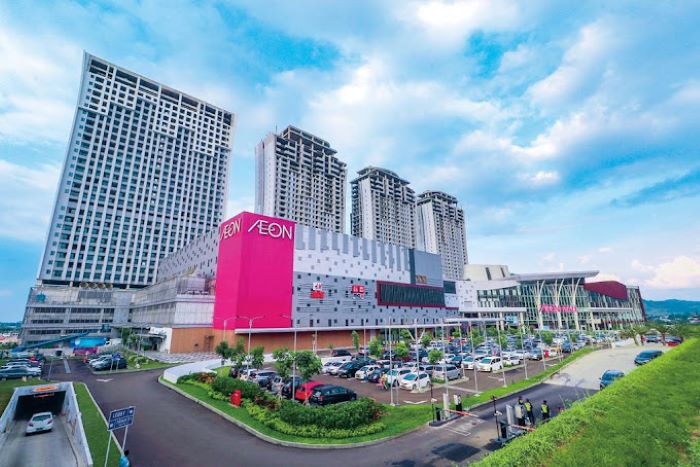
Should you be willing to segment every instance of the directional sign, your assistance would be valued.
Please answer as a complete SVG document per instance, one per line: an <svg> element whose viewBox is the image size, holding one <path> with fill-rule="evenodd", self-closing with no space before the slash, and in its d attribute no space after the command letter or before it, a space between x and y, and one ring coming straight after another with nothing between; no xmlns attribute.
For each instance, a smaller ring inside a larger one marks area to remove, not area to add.
<svg viewBox="0 0 700 467"><path fill-rule="evenodd" d="M133 424L135 407L133 406L117 410L115 410L110 412L109 420L108 421L109 431L113 431L117 429L123 428Z"/></svg>

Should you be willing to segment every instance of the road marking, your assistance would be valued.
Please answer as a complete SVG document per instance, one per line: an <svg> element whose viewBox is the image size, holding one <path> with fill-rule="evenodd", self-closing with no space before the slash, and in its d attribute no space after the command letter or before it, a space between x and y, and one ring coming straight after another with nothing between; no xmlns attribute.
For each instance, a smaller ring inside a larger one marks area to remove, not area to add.
<svg viewBox="0 0 700 467"><path fill-rule="evenodd" d="M418 404L422 404L427 402L427 400L419 401L415 402L411 401L406 401L405 399L404 403L416 405Z"/></svg>
<svg viewBox="0 0 700 467"><path fill-rule="evenodd" d="M97 382L102 382L106 383L111 381L112 379L113 378L109 378L105 379L96 379Z"/></svg>
<svg viewBox="0 0 700 467"><path fill-rule="evenodd" d="M65 373L70 374L71 372L70 365L69 367L68 361L67 359L63 359L64 366L65 372Z"/></svg>

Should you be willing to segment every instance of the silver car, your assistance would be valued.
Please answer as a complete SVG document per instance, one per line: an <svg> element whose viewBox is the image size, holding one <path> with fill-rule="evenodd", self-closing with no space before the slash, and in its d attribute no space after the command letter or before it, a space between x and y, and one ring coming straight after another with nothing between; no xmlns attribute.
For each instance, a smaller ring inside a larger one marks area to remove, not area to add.
<svg viewBox="0 0 700 467"><path fill-rule="evenodd" d="M456 366L447 364L449 365L439 365L434 367L433 372L433 378L445 380L446 381L460 378L461 374L460 370Z"/></svg>

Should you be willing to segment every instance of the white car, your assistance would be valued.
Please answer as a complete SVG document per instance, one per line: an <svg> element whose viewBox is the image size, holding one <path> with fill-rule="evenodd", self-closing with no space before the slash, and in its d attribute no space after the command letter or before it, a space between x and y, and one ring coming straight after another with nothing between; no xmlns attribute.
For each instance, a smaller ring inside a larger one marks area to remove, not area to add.
<svg viewBox="0 0 700 467"><path fill-rule="evenodd" d="M328 373L326 374L333 375L338 375L338 372L341 366L347 362L339 361L333 361L335 362L331 362L331 364L328 369Z"/></svg>
<svg viewBox="0 0 700 467"><path fill-rule="evenodd" d="M429 388L431 384L431 380L429 374L422 372L417 373L413 372L404 376L401 380L400 384L400 388L408 390L418 390L422 389Z"/></svg>
<svg viewBox="0 0 700 467"><path fill-rule="evenodd" d="M485 357L478 363L477 368L478 371L485 371L492 372L503 368L503 363L500 357Z"/></svg>
<svg viewBox="0 0 700 467"><path fill-rule="evenodd" d="M355 373L355 378L359 380L363 380L372 372L376 369L381 368L377 365L366 365L361 368Z"/></svg>
<svg viewBox="0 0 700 467"><path fill-rule="evenodd" d="M324 363L322 367L321 371L324 375L329 373L331 368L335 366L336 367L338 367L343 363L339 361L329 361L325 363Z"/></svg>
<svg viewBox="0 0 700 467"><path fill-rule="evenodd" d="M411 370L407 368L397 368L399 369L394 369L387 372L387 383L391 386L398 386L402 378L407 375L411 373Z"/></svg>
<svg viewBox="0 0 700 467"><path fill-rule="evenodd" d="M482 355L477 355L475 356L469 356L463 359L462 362L462 368L467 369L474 369L475 365L476 365L486 356Z"/></svg>
<svg viewBox="0 0 700 467"><path fill-rule="evenodd" d="M455 358L455 354L449 353L445 353L443 357L438 363L442 365L449 364L453 363L451 361L454 356Z"/></svg>
<svg viewBox="0 0 700 467"><path fill-rule="evenodd" d="M19 364L8 364L1 367L0 366L0 370L13 369L21 369L25 370L32 376L41 376L41 371L42 371L40 367L34 367L29 365Z"/></svg>
<svg viewBox="0 0 700 467"><path fill-rule="evenodd" d="M53 417L51 412L42 412L33 415L29 421L26 428L25 433L28 435L34 433L47 431L51 431L53 427Z"/></svg>
<svg viewBox="0 0 700 467"><path fill-rule="evenodd" d="M520 365L522 360L517 356L513 354L510 355L506 357L503 357L503 365L506 366L513 366Z"/></svg>

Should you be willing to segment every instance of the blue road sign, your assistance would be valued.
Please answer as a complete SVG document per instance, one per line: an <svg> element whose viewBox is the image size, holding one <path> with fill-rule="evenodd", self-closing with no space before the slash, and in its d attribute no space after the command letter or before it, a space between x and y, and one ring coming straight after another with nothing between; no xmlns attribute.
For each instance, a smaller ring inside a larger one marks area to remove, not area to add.
<svg viewBox="0 0 700 467"><path fill-rule="evenodd" d="M133 406L117 410L115 410L110 412L108 423L109 431L111 431L129 426L133 423L135 407Z"/></svg>

